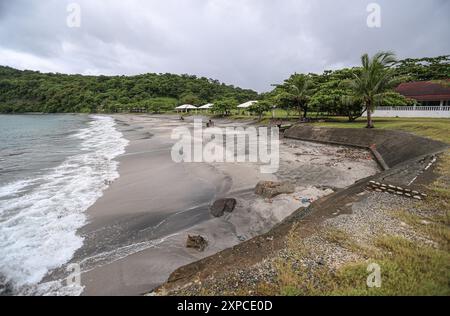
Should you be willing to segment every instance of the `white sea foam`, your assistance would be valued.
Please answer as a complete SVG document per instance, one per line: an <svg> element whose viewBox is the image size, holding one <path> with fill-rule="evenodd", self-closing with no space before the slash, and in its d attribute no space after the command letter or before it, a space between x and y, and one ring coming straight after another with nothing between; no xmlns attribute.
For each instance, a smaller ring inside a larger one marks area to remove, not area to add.
<svg viewBox="0 0 450 316"><path fill-rule="evenodd" d="M178 234L173 234L160 239L142 242L118 248L112 251L100 253L84 259L79 263L80 267L84 267L81 273L85 273L93 269L93 268L112 263L135 253L151 248L157 247L172 238L178 236ZM71 283L69 285L66 279L60 279L27 286L21 289L21 291L17 294L25 296L31 295L38 296L78 296L83 293L84 287L80 285Z"/></svg>
<svg viewBox="0 0 450 316"><path fill-rule="evenodd" d="M20 181L3 186L0 191L0 275L16 288L33 287L42 280L48 271L62 266L70 260L77 249L81 247L83 242L82 238L76 234L77 230L85 224L86 218L84 211L92 205L100 197L110 182L118 178L118 163L113 159L124 152L128 141L124 139L122 134L115 129L115 122L111 117L101 116L93 116L89 126L73 136L82 140L80 154L67 158L61 165L49 170L45 174L34 179ZM33 186L30 192L19 194L29 185ZM51 291L55 291L54 285Z"/></svg>
<svg viewBox="0 0 450 316"><path fill-rule="evenodd" d="M8 184L1 187L0 188L0 198L4 198L13 196L17 196L27 187L33 184L36 181L31 179L32 180L23 180ZM1 217L1 212L0 215Z"/></svg>

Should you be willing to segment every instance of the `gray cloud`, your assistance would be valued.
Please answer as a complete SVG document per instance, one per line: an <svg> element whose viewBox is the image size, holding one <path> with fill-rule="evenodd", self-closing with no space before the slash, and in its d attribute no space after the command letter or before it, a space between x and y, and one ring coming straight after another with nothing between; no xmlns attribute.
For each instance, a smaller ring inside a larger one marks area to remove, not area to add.
<svg viewBox="0 0 450 316"><path fill-rule="evenodd" d="M401 57L433 56L450 53L450 23L448 17L450 2L445 0L399 0L395 1L383 0L376 1L356 0L238 0L152 0L148 1L140 0L76 0L70 1L52 0L0 0L0 64L14 67L66 73L101 74L136 74L150 72L190 73L213 78L232 84L263 91L270 89L270 84L280 82L294 72L321 72L326 69L357 65L361 54L365 52L371 53L381 50L393 50ZM366 6L373 1L379 3L382 10L382 27L378 29L368 28ZM72 1L81 5L81 28L69 28L66 24L67 13L66 5Z"/></svg>

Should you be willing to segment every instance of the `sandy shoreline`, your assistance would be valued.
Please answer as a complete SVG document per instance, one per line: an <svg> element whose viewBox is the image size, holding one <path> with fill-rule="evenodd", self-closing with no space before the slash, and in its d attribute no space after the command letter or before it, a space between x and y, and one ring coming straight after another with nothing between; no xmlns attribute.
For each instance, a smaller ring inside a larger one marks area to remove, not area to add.
<svg viewBox="0 0 450 316"><path fill-rule="evenodd" d="M114 182L104 194L87 212L89 223L78 232L85 238L84 245L75 255L72 261L81 263L82 273L81 280L84 287L83 295L136 295L146 292L166 281L170 273L179 267L216 253L265 232L296 210L304 205L302 198L316 198L332 193L332 189L343 188L378 171L377 165L366 151L282 139L280 149L280 170L274 175L263 175L256 164L209 164L203 163L177 164L172 161L170 153L174 141L169 138L173 128L182 125L190 126L190 121L180 122L174 117L155 117L144 115L116 115L116 120L118 128L130 142L125 154L118 158L120 178ZM259 180L289 180L297 185L297 192L290 195L282 195L272 200L265 200L253 194L253 188ZM216 198L234 197L238 202L235 212L218 219L212 217L209 212L209 206ZM185 242L188 234L201 234L208 239L209 245L205 252L186 249ZM239 122L232 125L245 125L249 122ZM229 125L224 121L217 124Z"/></svg>

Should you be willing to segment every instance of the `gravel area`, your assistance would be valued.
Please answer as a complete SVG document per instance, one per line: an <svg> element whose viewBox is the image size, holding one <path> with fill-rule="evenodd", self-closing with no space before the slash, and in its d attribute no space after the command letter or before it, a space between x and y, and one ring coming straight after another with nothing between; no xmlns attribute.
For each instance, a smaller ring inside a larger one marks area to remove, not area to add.
<svg viewBox="0 0 450 316"><path fill-rule="evenodd" d="M325 227L335 228L341 230L353 238L357 243L370 246L374 238L383 235L400 236L412 241L431 242L417 234L410 226L393 216L393 212L400 212L414 209L417 204L414 200L385 193L371 192L365 192L364 197L358 202L352 204L352 214L346 214L330 219L325 222Z"/></svg>
<svg viewBox="0 0 450 316"><path fill-rule="evenodd" d="M246 269L231 272L225 276L211 277L202 281L198 280L186 285L184 288L168 294L175 295L249 295L258 294L258 287L262 284L272 284L278 281L276 264L282 262L291 262L294 268L301 266L311 268L325 266L331 270L337 269L343 265L353 262L364 260L364 256L356 251L352 251L327 237L326 231L340 231L351 240L361 246L370 247L377 237L385 235L399 236L422 243L433 243L419 234L411 227L394 216L395 212L403 211L416 212L418 201L384 193L368 191L361 193L358 201L348 206L351 210L351 214L336 214L334 218L327 219L317 231L303 240L303 244L307 246L307 255L298 256L299 250L303 245L298 245L299 249L291 245L282 250L275 256Z"/></svg>

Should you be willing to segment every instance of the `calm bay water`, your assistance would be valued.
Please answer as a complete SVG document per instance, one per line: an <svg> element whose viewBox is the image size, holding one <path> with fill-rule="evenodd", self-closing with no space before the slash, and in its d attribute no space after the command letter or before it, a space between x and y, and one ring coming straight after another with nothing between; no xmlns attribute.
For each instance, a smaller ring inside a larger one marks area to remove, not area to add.
<svg viewBox="0 0 450 316"><path fill-rule="evenodd" d="M82 140L72 136L84 127L89 120L88 116L62 115L0 115L0 186L45 172L45 169L53 167L63 162L68 156L76 154Z"/></svg>

